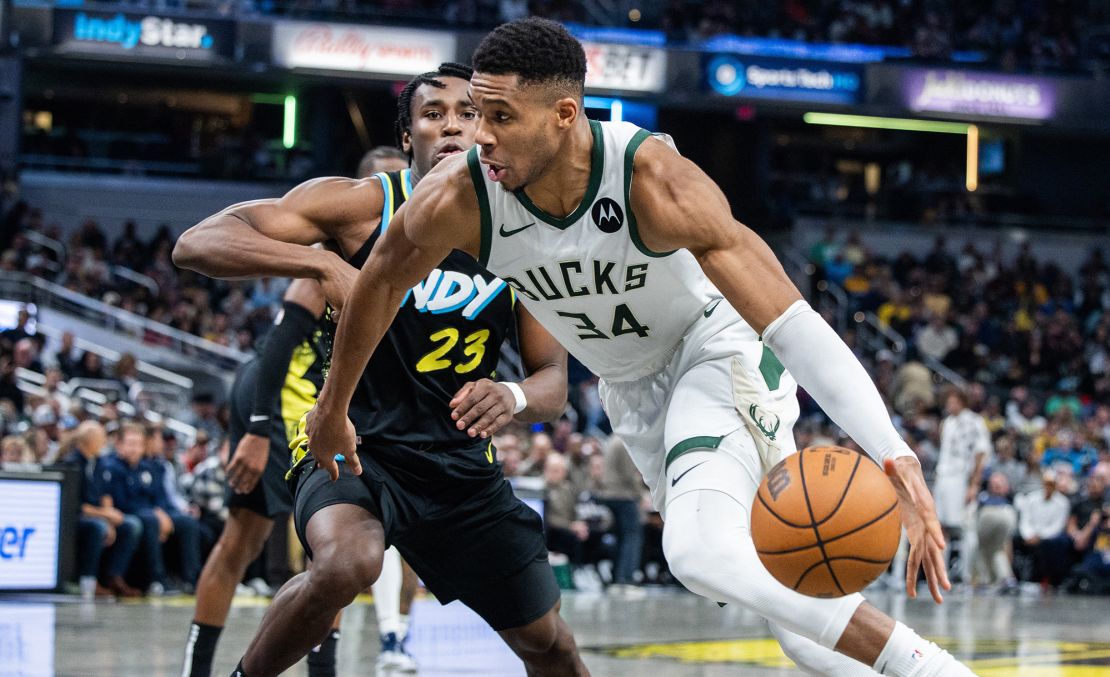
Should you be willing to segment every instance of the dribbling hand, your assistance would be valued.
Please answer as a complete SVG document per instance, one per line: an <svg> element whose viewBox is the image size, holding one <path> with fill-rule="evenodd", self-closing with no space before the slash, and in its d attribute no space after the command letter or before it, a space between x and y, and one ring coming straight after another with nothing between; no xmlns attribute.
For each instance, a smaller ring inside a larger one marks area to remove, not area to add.
<svg viewBox="0 0 1110 677"><path fill-rule="evenodd" d="M317 405L306 416L306 431L309 439L308 447L318 467L325 469L333 482L339 478L339 468L335 457L341 453L353 474L360 475L362 471L361 466L356 450L355 431L352 423L343 410L336 413Z"/></svg>
<svg viewBox="0 0 1110 677"><path fill-rule="evenodd" d="M898 494L903 524L910 544L906 574L906 587L909 598L917 598L916 587L919 567L924 567L926 579L933 598L938 604L943 602L942 590L951 590L951 584L948 579L944 556L945 540L936 513L934 501L925 483L919 461L913 457L906 456L884 462L884 470Z"/></svg>

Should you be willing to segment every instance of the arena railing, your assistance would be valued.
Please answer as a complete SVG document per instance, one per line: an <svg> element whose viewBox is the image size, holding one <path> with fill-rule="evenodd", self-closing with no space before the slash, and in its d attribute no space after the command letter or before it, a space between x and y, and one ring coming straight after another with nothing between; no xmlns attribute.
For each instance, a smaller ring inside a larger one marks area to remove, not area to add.
<svg viewBox="0 0 1110 677"><path fill-rule="evenodd" d="M104 413L104 408L109 399L102 390L96 387L97 382L104 384L111 390L117 389L115 382L84 379L72 379L59 384L59 390L78 403L84 411L99 417ZM141 417L150 422L162 424L188 443L195 438L196 428L174 417L161 412L136 407L125 400L119 400L117 404L117 410L126 417ZM17 368L15 374L17 387L24 393L35 396L44 397L48 394L44 387L46 379L44 374L23 368ZM179 409L185 412L186 404Z"/></svg>
<svg viewBox="0 0 1110 677"><path fill-rule="evenodd" d="M110 274L138 285L142 286L151 292L152 296L156 298L160 296L161 290L157 282L152 278L148 276L121 265L110 265L109 270Z"/></svg>
<svg viewBox="0 0 1110 677"><path fill-rule="evenodd" d="M801 285L797 277L792 276L800 290L804 290L813 286L819 295L817 299L809 299L812 304L818 302L817 310L830 307L840 326L836 327L840 333L848 326L849 299L846 292L836 284L827 280L821 280L815 285L809 284L817 268L811 263L794 247L788 245L779 248L784 266L802 274ZM871 312L855 311L851 318L855 325L857 338L873 353L885 348L892 352L898 365L905 361L907 342L902 335L883 323ZM967 380L934 358L920 354L917 359L930 370L936 383L946 382L961 388L967 387Z"/></svg>
<svg viewBox="0 0 1110 677"><path fill-rule="evenodd" d="M800 252L791 245L779 246L780 259L788 271L792 269L794 273L791 277L810 303L818 312L827 311L831 312L835 320L834 328L840 333L848 328L849 303L846 293L838 286L821 279L815 286L811 283L817 268Z"/></svg>
<svg viewBox="0 0 1110 677"><path fill-rule="evenodd" d="M2 272L0 276L0 293L15 299L34 302L39 305L74 314L108 329L121 332L144 343L171 349L183 355L194 358L210 367L222 369L233 369L250 359L245 353L181 331L125 310L107 304L43 279L24 273ZM171 372L162 369L162 380L172 383ZM158 368L148 364L147 368Z"/></svg>
<svg viewBox="0 0 1110 677"><path fill-rule="evenodd" d="M58 273L65 269L68 255L65 245L59 241L34 230L23 230L19 232L31 242L54 252L58 262L46 261L44 266L53 273ZM160 287L154 279L125 266L113 264L109 266L109 273L114 276L144 287L155 297L160 296Z"/></svg>
<svg viewBox="0 0 1110 677"><path fill-rule="evenodd" d="M44 267L52 272L57 273L64 269L64 264L66 257L66 249L62 243L41 233L31 230L24 230L20 232L29 242L50 250L57 256L57 262L46 260L43 263Z"/></svg>

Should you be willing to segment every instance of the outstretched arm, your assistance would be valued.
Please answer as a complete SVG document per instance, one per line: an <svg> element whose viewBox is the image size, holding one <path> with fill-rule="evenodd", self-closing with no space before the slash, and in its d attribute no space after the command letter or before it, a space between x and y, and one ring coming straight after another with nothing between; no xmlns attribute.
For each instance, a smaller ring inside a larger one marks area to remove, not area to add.
<svg viewBox="0 0 1110 677"><path fill-rule="evenodd" d="M356 473L362 472L354 448L354 429L347 416L347 410L361 374L395 316L407 291L422 280L455 248L472 253L479 250L479 217L477 201L463 157L461 163L453 158L444 161L422 181L410 199L395 215L385 235L377 242L355 281L347 301L350 311L341 313L334 343L329 374L315 407L309 414L307 424L310 450L320 466L328 470L333 479L339 477L334 455L341 453Z"/></svg>
<svg viewBox="0 0 1110 677"><path fill-rule="evenodd" d="M943 564L944 541L931 496L925 484L919 461L892 425L886 406L866 371L836 332L805 302L766 243L750 229L736 221L722 192L698 167L655 139L644 141L635 158L631 202L645 246L658 252L686 248L696 257L704 272L831 418L885 468L901 498L904 519L911 543L907 580L910 597L914 596L918 563L923 563L934 599L941 601L940 588L950 588Z"/></svg>
<svg viewBox="0 0 1110 677"><path fill-rule="evenodd" d="M333 239L351 254L377 223L381 210L381 185L376 179L360 180L325 178L304 182L279 199L258 200L237 204L205 219L181 235L174 248L173 259L177 266L194 270L210 277L233 279L272 276L316 279L322 283L329 302L340 308L354 271L334 252L309 246Z"/></svg>

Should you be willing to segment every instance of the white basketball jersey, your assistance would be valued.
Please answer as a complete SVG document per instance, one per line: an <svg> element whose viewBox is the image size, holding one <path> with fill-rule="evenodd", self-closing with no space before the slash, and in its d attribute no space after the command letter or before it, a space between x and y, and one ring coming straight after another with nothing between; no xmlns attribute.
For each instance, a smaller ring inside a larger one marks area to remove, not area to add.
<svg viewBox="0 0 1110 677"><path fill-rule="evenodd" d="M529 311L567 350L593 372L611 382L631 381L664 368L688 329L721 294L704 275L692 254L685 249L662 254L650 251L641 241L629 201L634 154L650 133L626 122L590 122L593 138L590 181L581 204L565 218L549 215L533 204L523 191L511 192L488 178L474 147L467 157L482 213L481 263L511 286Z"/></svg>

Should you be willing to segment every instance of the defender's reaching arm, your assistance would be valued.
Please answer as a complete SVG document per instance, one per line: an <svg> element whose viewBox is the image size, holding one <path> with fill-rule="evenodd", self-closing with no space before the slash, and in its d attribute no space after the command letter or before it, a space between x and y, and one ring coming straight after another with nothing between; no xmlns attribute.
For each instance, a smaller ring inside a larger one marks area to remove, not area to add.
<svg viewBox="0 0 1110 677"><path fill-rule="evenodd" d="M352 471L359 475L361 468L356 454L354 429L346 413L360 375L397 313L407 291L419 282L455 249L477 253L480 239L478 206L464 158L460 155L443 161L421 181L413 195L394 216L384 236L378 241L354 282L347 302L352 311L341 314L334 343L330 371L315 408L308 414L307 427L311 451L316 460L334 479L338 479L338 467L334 459L336 454L343 454Z"/></svg>
<svg viewBox="0 0 1110 677"><path fill-rule="evenodd" d="M717 186L695 165L658 140L650 139L641 146L635 158L631 202L645 246L659 252L685 248L693 253L705 273L828 415L885 468L901 498L903 518L911 543L907 572L908 595L915 596L918 563L923 563L934 599L942 601L940 588L950 589L943 561L944 541L931 495L926 487L918 460L893 427L885 404L867 373L838 335L803 299L766 243L747 227L734 221L728 202Z"/></svg>
<svg viewBox="0 0 1110 677"><path fill-rule="evenodd" d="M173 253L174 264L215 278L236 279L270 276L309 278L319 281L329 302L336 308L340 308L354 275L353 269L336 253L310 245L333 240L349 255L353 254L379 221L382 204L381 184L375 179L357 180L338 178L322 178L302 183L281 198L251 201L237 204L207 218L186 231L177 241Z"/></svg>

